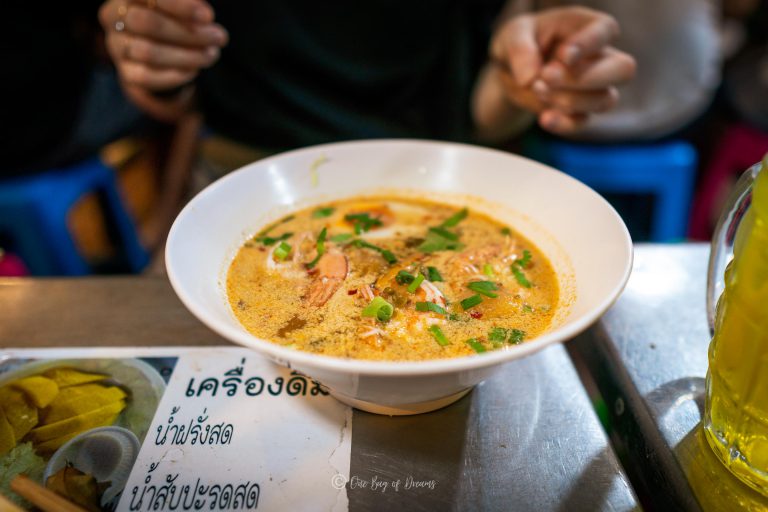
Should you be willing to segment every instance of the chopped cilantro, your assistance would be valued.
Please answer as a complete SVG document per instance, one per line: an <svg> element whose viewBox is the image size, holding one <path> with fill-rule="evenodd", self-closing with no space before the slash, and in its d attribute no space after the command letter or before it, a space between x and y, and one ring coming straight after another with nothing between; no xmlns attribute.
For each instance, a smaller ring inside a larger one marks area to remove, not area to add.
<svg viewBox="0 0 768 512"><path fill-rule="evenodd" d="M526 334L524 331L517 329L511 329L509 338L507 343L514 344L519 344L523 341Z"/></svg>
<svg viewBox="0 0 768 512"><path fill-rule="evenodd" d="M489 331L488 338L494 345L506 342L510 344L520 344L523 340L526 334L524 331L517 329L507 329L499 327L494 327Z"/></svg>
<svg viewBox="0 0 768 512"><path fill-rule="evenodd" d="M507 340L508 334L507 330L503 328L497 327L493 327L487 336L490 341L500 341L502 342Z"/></svg>

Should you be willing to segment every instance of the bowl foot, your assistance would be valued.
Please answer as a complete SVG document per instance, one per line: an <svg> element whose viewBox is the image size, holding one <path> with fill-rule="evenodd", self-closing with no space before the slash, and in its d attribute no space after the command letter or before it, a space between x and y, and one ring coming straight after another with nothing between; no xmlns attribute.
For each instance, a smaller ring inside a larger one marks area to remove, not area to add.
<svg viewBox="0 0 768 512"><path fill-rule="evenodd" d="M345 404L364 411L376 414L394 416L419 414L434 411L447 406L459 400L471 391L471 387L448 396L433 400L415 403L389 405L385 405L361 400L329 390L331 395L339 401Z"/></svg>

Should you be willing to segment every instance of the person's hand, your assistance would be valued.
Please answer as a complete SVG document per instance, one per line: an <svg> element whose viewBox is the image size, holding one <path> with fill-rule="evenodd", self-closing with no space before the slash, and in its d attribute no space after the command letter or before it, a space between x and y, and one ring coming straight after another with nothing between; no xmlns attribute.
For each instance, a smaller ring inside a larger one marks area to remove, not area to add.
<svg viewBox="0 0 768 512"><path fill-rule="evenodd" d="M214 22L214 11L204 0L147 0L143 2L127 0L109 0L102 5L99 12L99 20L105 32L107 49L117 69L121 83L128 96L151 113L155 110L156 117L168 117L161 107L173 107L172 103L185 99L182 94L159 100L154 94L179 88L191 82L201 69L210 66L218 60L221 48L228 42L228 35L225 29Z"/></svg>
<svg viewBox="0 0 768 512"><path fill-rule="evenodd" d="M514 17L501 24L493 37L490 48L490 57L495 69L488 72L499 81L499 86L509 102L537 114L539 123L546 130L560 134L573 133L587 121L590 114L607 111L617 104L619 95L616 86L631 79L635 75L636 64L631 56L610 46L611 41L619 34L618 23L609 15L581 7L567 7Z"/></svg>

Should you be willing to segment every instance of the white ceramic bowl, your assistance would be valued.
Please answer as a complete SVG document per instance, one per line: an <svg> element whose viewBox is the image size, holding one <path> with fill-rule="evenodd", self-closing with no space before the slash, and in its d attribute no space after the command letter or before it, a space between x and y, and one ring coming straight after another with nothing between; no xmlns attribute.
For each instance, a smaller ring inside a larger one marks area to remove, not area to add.
<svg viewBox="0 0 768 512"><path fill-rule="evenodd" d="M618 298L630 274L633 249L628 231L615 210L595 192L569 176L545 166L508 153L461 144L404 140L380 140L331 144L297 150L255 162L218 180L195 197L178 216L167 239L166 262L170 282L183 303L197 318L225 338L251 348L267 358L307 374L324 384L338 400L368 411L387 414L410 414L433 410L455 401L504 363L533 353L551 344L570 339L593 323ZM381 193L394 190L405 191L410 195L431 198L489 213L527 237L548 255L559 278L562 304L550 330L537 338L517 346L473 356L420 362L380 362L320 356L279 346L249 334L236 320L227 301L225 288L227 267L241 244L263 226L293 210L352 195Z"/></svg>

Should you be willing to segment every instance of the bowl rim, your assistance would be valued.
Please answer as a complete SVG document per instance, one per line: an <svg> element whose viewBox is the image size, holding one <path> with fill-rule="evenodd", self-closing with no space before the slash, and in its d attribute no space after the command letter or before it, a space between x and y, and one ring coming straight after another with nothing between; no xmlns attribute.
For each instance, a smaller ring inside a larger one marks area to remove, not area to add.
<svg viewBox="0 0 768 512"><path fill-rule="evenodd" d="M634 249L629 231L618 213L602 196L586 185L561 171L519 155L500 150L465 143L403 138L368 139L329 143L305 147L276 154L246 165L229 173L210 184L192 198L177 215L167 237L164 256L167 275L173 290L184 305L199 321L227 340L252 349L261 355L289 368L293 365L348 374L360 374L386 376L400 376L444 374L475 370L498 365L535 353L549 345L569 340L587 329L614 304L627 284L633 265ZM628 249L628 255L621 277L602 301L588 312L569 324L545 333L530 341L499 350L459 357L418 361L382 361L346 358L316 354L282 346L255 336L241 328L237 329L208 315L204 307L197 304L187 295L172 263L173 240L177 236L180 221L195 207L198 202L243 173L248 172L253 165L268 165L277 159L325 150L394 144L477 151L520 160L559 174L581 187L597 201L603 204L621 228L623 247Z"/></svg>

